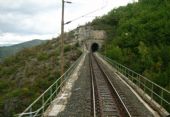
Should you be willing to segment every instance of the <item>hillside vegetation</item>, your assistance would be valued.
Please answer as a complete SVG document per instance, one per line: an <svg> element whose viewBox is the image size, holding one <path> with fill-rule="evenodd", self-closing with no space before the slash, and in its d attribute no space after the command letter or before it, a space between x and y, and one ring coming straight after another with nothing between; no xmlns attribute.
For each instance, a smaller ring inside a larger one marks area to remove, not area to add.
<svg viewBox="0 0 170 117"><path fill-rule="evenodd" d="M22 49L29 48L39 45L46 42L46 41L35 39L36 40L29 41L22 43L10 46L8 46L0 47L0 59L2 59L12 55L14 55L18 52L22 50Z"/></svg>
<svg viewBox="0 0 170 117"><path fill-rule="evenodd" d="M56 80L60 75L60 44L58 40L54 39L38 46L31 48L22 50L22 51L13 56L6 58L0 65L0 117L10 117L16 114L20 113L30 104ZM64 50L65 54L65 62L66 64L65 69L66 69L80 56L81 52L78 48L78 45L75 43L67 43L65 46Z"/></svg>
<svg viewBox="0 0 170 117"><path fill-rule="evenodd" d="M147 77L151 80L165 88L170 90L170 0L139 0L139 3L130 4L124 7L121 7L117 9L114 9L106 15L102 17L97 18L93 21L91 25L92 25L97 29L102 29L106 30L107 34L107 42L105 43L105 47L103 47L103 53L107 56L129 67L135 71L142 74Z"/></svg>

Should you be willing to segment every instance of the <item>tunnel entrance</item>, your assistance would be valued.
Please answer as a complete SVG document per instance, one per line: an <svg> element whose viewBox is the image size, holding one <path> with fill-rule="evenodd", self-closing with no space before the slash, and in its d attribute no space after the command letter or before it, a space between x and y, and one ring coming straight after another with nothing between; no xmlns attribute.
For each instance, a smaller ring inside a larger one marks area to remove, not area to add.
<svg viewBox="0 0 170 117"><path fill-rule="evenodd" d="M98 51L99 47L100 46L96 43L93 43L91 47L91 51L94 52Z"/></svg>

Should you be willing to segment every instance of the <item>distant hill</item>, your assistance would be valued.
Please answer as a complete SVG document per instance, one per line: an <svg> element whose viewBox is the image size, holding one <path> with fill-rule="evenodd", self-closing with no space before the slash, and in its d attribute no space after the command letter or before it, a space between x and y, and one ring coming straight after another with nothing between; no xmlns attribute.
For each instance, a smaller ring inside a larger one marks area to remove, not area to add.
<svg viewBox="0 0 170 117"><path fill-rule="evenodd" d="M14 55L18 52L22 50L22 49L29 48L39 45L47 41L43 40L36 39L34 40L33 40L22 43L10 46L8 46L0 47L0 59L13 55Z"/></svg>

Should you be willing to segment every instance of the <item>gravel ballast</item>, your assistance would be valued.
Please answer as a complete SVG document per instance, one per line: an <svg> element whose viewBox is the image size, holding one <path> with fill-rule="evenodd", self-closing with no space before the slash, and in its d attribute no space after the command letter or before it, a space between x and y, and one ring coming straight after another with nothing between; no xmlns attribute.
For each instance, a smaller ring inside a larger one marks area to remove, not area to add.
<svg viewBox="0 0 170 117"><path fill-rule="evenodd" d="M153 117L153 115L145 106L137 97L130 89L127 85L124 85L126 84L121 81L123 80L120 80L116 74L116 71L113 69L109 69L108 64L107 64L104 62L105 63L104 65L101 61L101 57L100 59L101 64L102 63L102 64L103 69L105 70L110 78L111 81L114 86L121 95L123 95L123 100L130 112L132 116L133 117L133 116L142 117ZM102 60L102 61L105 61L103 60Z"/></svg>

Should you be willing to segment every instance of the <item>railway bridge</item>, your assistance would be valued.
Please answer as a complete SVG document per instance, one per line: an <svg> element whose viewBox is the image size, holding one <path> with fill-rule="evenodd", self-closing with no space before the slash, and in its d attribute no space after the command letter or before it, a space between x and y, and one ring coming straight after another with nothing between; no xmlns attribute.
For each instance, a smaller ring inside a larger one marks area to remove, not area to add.
<svg viewBox="0 0 170 117"><path fill-rule="evenodd" d="M83 46L83 53L71 67L59 78L26 109L21 113L16 116L23 117L81 117L170 117L170 92L141 75L113 60L102 55L97 52L102 46L103 40L86 40Z"/></svg>

